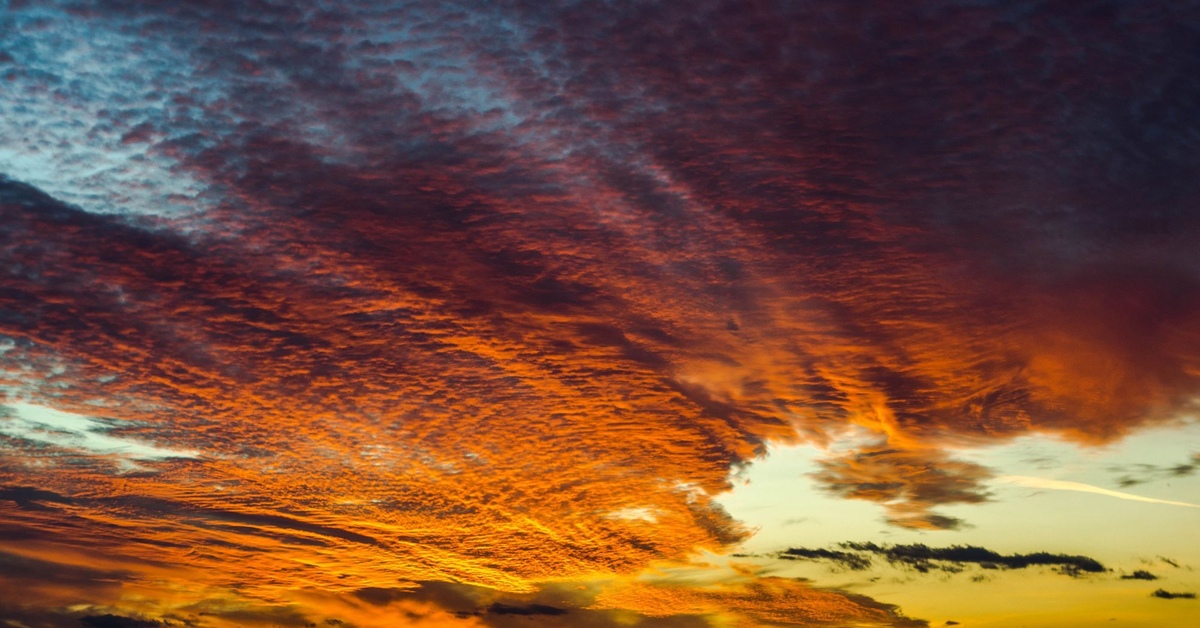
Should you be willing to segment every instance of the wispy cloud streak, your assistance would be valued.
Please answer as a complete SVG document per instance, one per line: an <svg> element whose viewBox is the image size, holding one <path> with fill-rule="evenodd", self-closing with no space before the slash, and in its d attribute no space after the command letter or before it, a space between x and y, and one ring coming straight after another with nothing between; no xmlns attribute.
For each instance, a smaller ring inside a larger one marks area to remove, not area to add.
<svg viewBox="0 0 1200 628"><path fill-rule="evenodd" d="M1025 476L1002 476L994 479L995 483L1010 484L1033 488L1082 492L1103 495L1120 499L1149 503L1180 506L1192 508L1200 508L1200 504L1147 497L1120 491L1116 491L1079 482L1056 480Z"/></svg>

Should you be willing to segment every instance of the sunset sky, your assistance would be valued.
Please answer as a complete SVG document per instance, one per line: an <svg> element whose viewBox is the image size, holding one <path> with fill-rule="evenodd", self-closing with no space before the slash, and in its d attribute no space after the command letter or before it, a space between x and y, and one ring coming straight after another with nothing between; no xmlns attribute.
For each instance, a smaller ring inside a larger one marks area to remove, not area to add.
<svg viewBox="0 0 1200 628"><path fill-rule="evenodd" d="M0 0L0 628L454 627L727 628L794 626L1145 627L1200 625L1200 36L1200 0L706 1Z"/></svg>

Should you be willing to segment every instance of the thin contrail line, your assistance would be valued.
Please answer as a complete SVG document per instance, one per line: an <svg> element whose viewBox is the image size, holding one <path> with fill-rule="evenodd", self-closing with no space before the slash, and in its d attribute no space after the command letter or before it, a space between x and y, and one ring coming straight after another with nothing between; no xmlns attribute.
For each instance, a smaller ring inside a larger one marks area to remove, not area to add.
<svg viewBox="0 0 1200 628"><path fill-rule="evenodd" d="M1122 499L1152 503L1181 506L1195 508L1200 508L1200 504L1151 498L1107 489L1083 483L1068 481L1054 480L1025 476L1005 476L996 478L994 482L1014 484L1034 488L1074 491L1099 494Z"/></svg>

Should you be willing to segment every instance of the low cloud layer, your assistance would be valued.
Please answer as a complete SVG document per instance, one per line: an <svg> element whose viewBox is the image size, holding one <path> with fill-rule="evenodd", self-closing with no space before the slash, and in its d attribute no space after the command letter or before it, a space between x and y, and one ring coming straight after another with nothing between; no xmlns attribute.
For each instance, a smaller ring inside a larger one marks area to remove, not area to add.
<svg viewBox="0 0 1200 628"><path fill-rule="evenodd" d="M1172 600L1177 599L1185 599L1192 600L1196 599L1197 595L1191 592L1170 592L1163 589L1156 589L1151 595L1156 598Z"/></svg>
<svg viewBox="0 0 1200 628"><path fill-rule="evenodd" d="M1108 570L1099 562L1089 557L1041 552L1005 555L977 546L930 547L922 544L879 545L871 542L847 542L839 544L840 550L799 548L790 548L773 555L778 558L789 560L827 561L851 570L862 571L872 567L872 556L879 557L893 565L909 568L921 573L928 573L932 571L961 572L965 566L971 565L986 569L1022 569L1035 566L1057 567L1060 572L1066 575L1076 576L1086 573L1103 573ZM1148 572L1139 571L1134 574L1144 574Z"/></svg>

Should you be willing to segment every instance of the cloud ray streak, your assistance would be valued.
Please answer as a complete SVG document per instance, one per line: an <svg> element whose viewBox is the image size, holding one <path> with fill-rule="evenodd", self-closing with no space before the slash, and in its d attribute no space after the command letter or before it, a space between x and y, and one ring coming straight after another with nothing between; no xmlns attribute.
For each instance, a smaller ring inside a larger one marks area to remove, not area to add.
<svg viewBox="0 0 1200 628"><path fill-rule="evenodd" d="M994 479L995 483L1008 484L1032 488L1081 492L1101 495L1126 500L1157 504L1179 506L1191 508L1200 508L1200 504L1147 497L1120 491L1116 491L1079 482L1047 479L1027 476L1002 476Z"/></svg>

